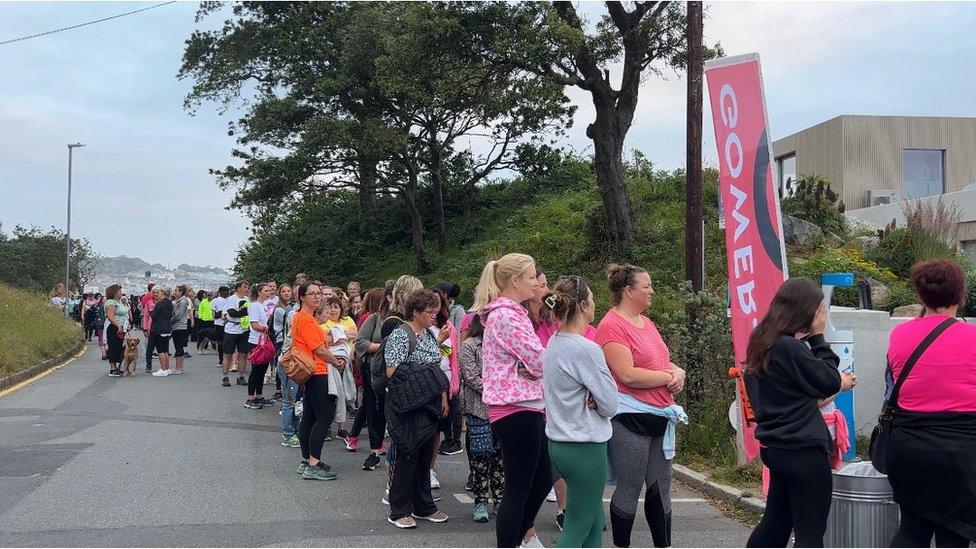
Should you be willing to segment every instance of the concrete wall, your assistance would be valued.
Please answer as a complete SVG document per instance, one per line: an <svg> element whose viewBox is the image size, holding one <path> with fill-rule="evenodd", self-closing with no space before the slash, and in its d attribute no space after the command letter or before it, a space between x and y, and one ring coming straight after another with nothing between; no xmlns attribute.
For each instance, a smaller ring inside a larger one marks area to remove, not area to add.
<svg viewBox="0 0 976 549"><path fill-rule="evenodd" d="M951 192L940 196L923 198L908 202L919 202L934 205L941 199L948 206L958 208L960 219L957 236L959 240L967 240L976 239L976 230L971 222L976 220L976 190ZM846 217L865 222L877 228L882 228L894 219L898 226L905 227L905 217L903 211L903 202L845 211Z"/></svg>

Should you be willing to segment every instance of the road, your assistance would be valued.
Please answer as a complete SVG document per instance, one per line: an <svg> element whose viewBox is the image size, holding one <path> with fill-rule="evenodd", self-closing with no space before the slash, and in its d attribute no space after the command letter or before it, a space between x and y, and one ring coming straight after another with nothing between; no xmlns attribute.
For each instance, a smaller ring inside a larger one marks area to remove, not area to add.
<svg viewBox="0 0 976 549"><path fill-rule="evenodd" d="M494 520L484 525L470 521L471 501L462 488L467 472L465 454L438 458L436 469L443 485L441 508L453 517L447 524L422 524L415 530L401 532L386 522L387 507L380 502L386 478L385 468L366 473L359 468L365 454L346 452L339 441L329 442L324 454L341 475L336 482L304 481L293 472L300 458L299 450L280 446L279 416L276 409L250 410L243 408L244 387L221 388L214 354L196 355L187 361L186 375L155 379L140 370L135 378L110 379L96 347L89 346L83 355L66 366L0 398L0 546L494 546ZM674 546L742 546L749 529L728 518L698 494L678 485L674 487ZM546 503L537 524L545 545L554 545L559 534L552 520L556 504ZM639 515L633 545L652 545L646 523ZM604 537L605 547L612 544L609 532Z"/></svg>

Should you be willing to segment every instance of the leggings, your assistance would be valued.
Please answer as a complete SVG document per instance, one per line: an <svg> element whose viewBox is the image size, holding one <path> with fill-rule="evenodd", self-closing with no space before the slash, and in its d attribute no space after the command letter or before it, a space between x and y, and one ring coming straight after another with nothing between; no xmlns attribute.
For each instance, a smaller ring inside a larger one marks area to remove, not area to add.
<svg viewBox="0 0 976 549"><path fill-rule="evenodd" d="M567 506L565 512L564 527L556 547L602 547L602 535L605 522L603 510L603 494L606 482L607 456L607 443L560 442L549 441L549 449L554 467L567 482Z"/></svg>
<svg viewBox="0 0 976 549"><path fill-rule="evenodd" d="M262 395L263 390L263 385L265 376L269 367L269 364L260 365L253 365L252 365L248 380L248 396Z"/></svg>
<svg viewBox="0 0 976 549"><path fill-rule="evenodd" d="M147 332L146 333L146 348L145 355L146 367L147 371L151 368L152 364L152 360L155 349L154 336Z"/></svg>
<svg viewBox="0 0 976 549"><path fill-rule="evenodd" d="M918 515L903 505L899 505L901 517L899 528L889 545L896 548L923 547L930 547L934 536L936 547L957 548L965 548L969 546L969 540L951 530Z"/></svg>
<svg viewBox="0 0 976 549"><path fill-rule="evenodd" d="M123 360L123 340L119 337L117 328L114 324L110 324L108 328L107 345L107 352L108 360L112 366L119 366Z"/></svg>
<svg viewBox="0 0 976 549"><path fill-rule="evenodd" d="M761 520L747 542L747 547L786 547L792 530L795 534L794 547L822 547L831 502L832 478L828 455L820 448L810 447L793 449L767 448L761 449L762 462L770 469L770 480L766 509Z"/></svg>
<svg viewBox="0 0 976 549"><path fill-rule="evenodd" d="M359 437L364 427L367 427L372 415L372 407L375 406L375 396L372 390L370 381L368 364L364 364L360 360L360 369L363 381L363 399L362 404L358 410L349 434L353 437Z"/></svg>
<svg viewBox="0 0 976 549"><path fill-rule="evenodd" d="M95 332L95 323L90 323L86 325L85 330L85 338L87 341L91 341L91 339Z"/></svg>
<svg viewBox="0 0 976 549"><path fill-rule="evenodd" d="M223 345L224 331L224 325L215 325L216 340L214 343L216 344L218 355L218 361L222 366L224 359Z"/></svg>
<svg viewBox="0 0 976 549"><path fill-rule="evenodd" d="M494 440L495 452L485 455L472 455L470 445L470 431L465 438L466 451L469 463L470 479L475 503L483 503L487 504L490 499L499 502L504 491L505 480L501 453L499 448L500 444L496 436Z"/></svg>
<svg viewBox="0 0 976 549"><path fill-rule="evenodd" d="M303 415L299 427L299 437L303 458L307 459L313 457L320 459L326 436L335 417L336 401L336 396L328 394L328 375L313 375L307 381L305 386Z"/></svg>
<svg viewBox="0 0 976 549"><path fill-rule="evenodd" d="M663 436L657 437L639 435L629 430L618 421L613 421L613 434L608 444L609 451L618 483L611 500L610 513L614 544L619 547L629 547L641 489L646 486L644 509L655 547L671 547L671 511L670 488L672 473L672 461L664 459Z"/></svg>
<svg viewBox="0 0 976 549"><path fill-rule="evenodd" d="M498 512L496 526L497 547L519 547L527 531L533 527L536 516L553 484L551 467L545 433L545 421L542 413L529 411L522 411L507 416L492 423L492 430L501 443L505 478L504 494Z"/></svg>
<svg viewBox="0 0 976 549"><path fill-rule="evenodd" d="M367 426L370 442L370 448L373 450L379 450L383 445L385 438L386 425L385 408L385 393L377 393L373 391L368 377L364 377L364 407L367 407L365 402L371 392L373 400L373 405L369 407L370 411L370 415Z"/></svg>
<svg viewBox="0 0 976 549"><path fill-rule="evenodd" d="M173 330L172 336L175 352L174 357L184 357L188 341L188 337L189 331L185 329Z"/></svg>

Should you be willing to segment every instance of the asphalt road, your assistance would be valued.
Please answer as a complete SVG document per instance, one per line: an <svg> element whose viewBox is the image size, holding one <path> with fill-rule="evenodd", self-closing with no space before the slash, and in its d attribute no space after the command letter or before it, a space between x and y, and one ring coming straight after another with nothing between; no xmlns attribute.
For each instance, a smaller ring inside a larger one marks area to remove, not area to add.
<svg viewBox="0 0 976 549"><path fill-rule="evenodd" d="M221 388L215 354L196 355L187 361L186 375L153 379L140 368L135 378L110 379L96 347L91 346L73 363L0 398L0 546L494 546L494 520L482 525L471 521L472 504L463 487L467 472L465 454L438 458L436 469L443 486L441 508L452 517L446 524L423 523L415 530L401 532L386 522L387 507L381 503L386 469L364 472L360 467L365 454L346 452L339 441L328 443L324 454L341 476L334 482L304 481L293 472L300 458L299 450L280 446L279 416L276 409L250 410L243 408L244 387ZM677 484L674 489L674 546L743 546L749 531L693 492ZM554 545L558 535L554 522L555 504L546 503L537 524L543 544ZM633 545L652 545L640 510ZM603 543L612 545L608 532Z"/></svg>

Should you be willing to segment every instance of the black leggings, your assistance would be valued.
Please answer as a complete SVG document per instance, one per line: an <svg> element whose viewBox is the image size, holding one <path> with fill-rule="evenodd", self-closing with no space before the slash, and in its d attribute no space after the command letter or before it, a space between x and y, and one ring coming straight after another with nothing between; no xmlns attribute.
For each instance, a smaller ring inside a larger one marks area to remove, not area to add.
<svg viewBox="0 0 976 549"><path fill-rule="evenodd" d="M904 506L900 505L901 520L899 529L891 541L890 546L896 548L923 547L930 547L934 535L936 547L957 548L965 548L969 546L969 540L962 536L940 525L918 515Z"/></svg>
<svg viewBox="0 0 976 549"><path fill-rule="evenodd" d="M763 518L748 540L747 547L786 547L792 530L795 534L794 547L823 547L823 539L831 503L832 479L828 456L822 449L813 447L793 449L765 448L761 450L762 461L770 469L770 486Z"/></svg>
<svg viewBox="0 0 976 549"><path fill-rule="evenodd" d="M357 412L349 435L355 437L359 437L364 427L368 427L372 420L374 414L373 409L376 404L375 394L372 388L370 377L369 362L360 362L360 365L363 382L363 400L362 405ZM371 449L378 449L380 446L372 447L372 435L371 437Z"/></svg>
<svg viewBox="0 0 976 549"><path fill-rule="evenodd" d="M492 430L501 443L505 483L502 501L498 511L496 527L497 547L519 547L527 531L532 528L537 514L553 484L551 463L549 458L543 413L524 411L512 414L492 423Z"/></svg>
<svg viewBox="0 0 976 549"><path fill-rule="evenodd" d="M248 395L249 397L263 394L263 389L264 379L270 364L259 365L252 365L248 380Z"/></svg>
<svg viewBox="0 0 976 549"><path fill-rule="evenodd" d="M188 341L188 337L189 331L185 329L178 330L174 330L172 335L175 351L174 357L184 357Z"/></svg>
<svg viewBox="0 0 976 549"><path fill-rule="evenodd" d="M304 406L298 434L300 442L302 455L306 460L311 457L320 458L328 431L335 418L336 396L328 394L328 375L314 375L309 378L304 387Z"/></svg>
<svg viewBox="0 0 976 549"><path fill-rule="evenodd" d="M117 366L121 364L123 360L123 340L119 337L117 327L113 324L109 324L108 330L105 337L107 348L107 354L109 363L114 366Z"/></svg>
<svg viewBox="0 0 976 549"><path fill-rule="evenodd" d="M86 324L85 331L85 339L90 341L92 337L95 333L96 327L96 323L92 322L93 323Z"/></svg>

